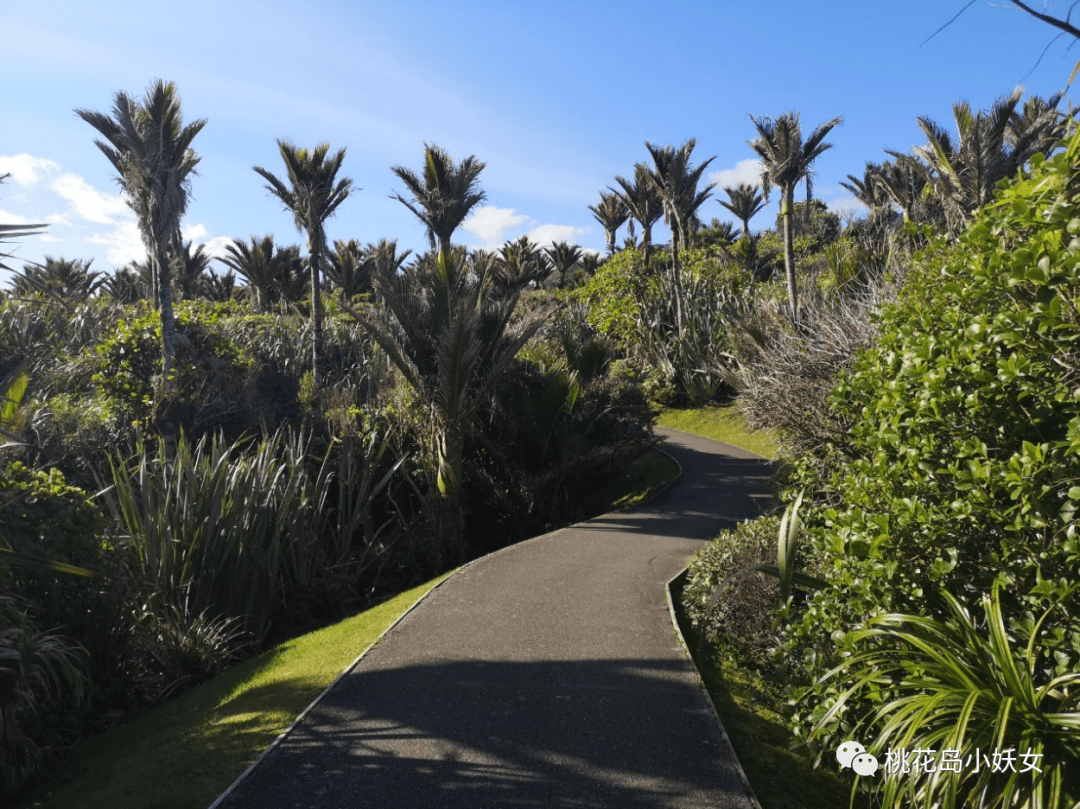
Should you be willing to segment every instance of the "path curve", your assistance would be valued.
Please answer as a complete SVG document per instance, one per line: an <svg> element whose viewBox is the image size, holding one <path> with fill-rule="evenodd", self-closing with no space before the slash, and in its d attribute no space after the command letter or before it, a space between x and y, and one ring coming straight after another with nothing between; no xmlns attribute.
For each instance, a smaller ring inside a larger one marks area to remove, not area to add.
<svg viewBox="0 0 1080 809"><path fill-rule="evenodd" d="M677 431L658 429L663 448L679 462L684 474L658 497L640 506L599 517L504 549L471 563L434 590L321 698L300 722L216 803L214 809L339 808L478 809L482 807L604 809L697 809L701 807L753 808L737 761L671 625L664 585L686 565L689 556L722 528L759 514L770 503L766 480L775 467L749 451Z"/></svg>

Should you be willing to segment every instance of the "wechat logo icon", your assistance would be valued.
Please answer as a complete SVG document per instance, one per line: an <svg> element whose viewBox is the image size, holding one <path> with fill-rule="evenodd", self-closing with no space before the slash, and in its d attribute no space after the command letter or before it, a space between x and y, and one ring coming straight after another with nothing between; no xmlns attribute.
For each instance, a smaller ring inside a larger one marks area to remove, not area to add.
<svg viewBox="0 0 1080 809"><path fill-rule="evenodd" d="M866 752L864 746L857 742L849 740L840 745L836 751L836 757L842 769L850 767L860 776L867 776L874 775L879 767L876 757Z"/></svg>

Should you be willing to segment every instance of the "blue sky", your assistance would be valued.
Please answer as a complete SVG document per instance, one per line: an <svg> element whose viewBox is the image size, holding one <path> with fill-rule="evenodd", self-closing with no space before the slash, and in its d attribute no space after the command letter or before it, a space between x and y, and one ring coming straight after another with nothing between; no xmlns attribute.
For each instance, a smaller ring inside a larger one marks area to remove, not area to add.
<svg viewBox="0 0 1080 809"><path fill-rule="evenodd" d="M530 2L279 2L89 3L47 1L13 4L4 14L4 90L0 110L0 172L14 175L0 189L0 223L49 221L48 232L17 245L16 262L51 255L94 260L94 269L108 270L145 255L132 216L119 196L110 164L93 144L96 132L72 112L78 107L107 112L120 89L140 97L155 77L177 82L186 120L209 119L193 146L202 159L183 227L185 235L220 255L229 239L272 233L281 244L302 243L289 215L269 196L253 165L284 175L276 138L310 147L322 141L347 149L343 172L358 188L327 224L329 238L397 238L402 248L425 249L424 227L391 195L404 190L389 168L397 164L419 170L425 141L442 145L456 160L472 154L488 165L480 177L488 200L454 237L456 243L489 248L526 233L543 244L562 239L603 251L604 234L587 209L619 174L631 177L634 163L648 159L643 142L677 145L694 136L698 161L712 156L711 181L754 180L751 116L801 110L804 132L840 114L845 122L827 138L835 146L816 163L816 195L838 211L856 207L839 183L891 149L906 150L923 142L914 118L923 114L949 125L953 103L964 98L980 109L1019 84L1042 96L1063 88L1080 53L1061 38L1037 61L1056 32L1001 1L974 3L947 29L921 44L967 4L967 0L774 0L770 2ZM731 217L712 199L700 210L704 219ZM752 228L769 227L779 204L776 196ZM1064 13L1070 3L1050 0L1048 10Z"/></svg>

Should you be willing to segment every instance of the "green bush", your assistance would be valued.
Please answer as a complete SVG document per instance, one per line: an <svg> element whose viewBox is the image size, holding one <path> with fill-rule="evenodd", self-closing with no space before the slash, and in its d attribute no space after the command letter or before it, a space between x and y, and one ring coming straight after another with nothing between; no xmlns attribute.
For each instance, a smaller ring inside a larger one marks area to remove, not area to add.
<svg viewBox="0 0 1080 809"><path fill-rule="evenodd" d="M807 474L818 486L818 507L807 517L812 563L828 574L831 586L815 596L786 634L786 659L800 683L802 731L821 718L839 694L837 682L818 679L852 650L853 633L879 614L897 612L945 620L946 591L966 610L978 606L1000 574L1007 580L1001 597L1015 637L1029 631L1043 610L1060 599L1060 606L1044 629L1043 680L1080 668L1080 600L1070 587L1080 563L1080 542L1074 521L1080 492L1080 205L1077 200L1078 134L1069 150L1047 160L1036 156L1029 176L999 190L998 201L987 207L954 246L938 241L915 262L898 302L881 316L879 340L838 383L830 402L839 421L850 425L848 444L826 470ZM849 733L865 705L848 704L834 715L833 736L822 736L824 750ZM894 683L873 696L880 702L900 687Z"/></svg>
<svg viewBox="0 0 1080 809"><path fill-rule="evenodd" d="M68 731L70 708L82 698L88 684L84 651L61 636L41 632L28 613L28 605L6 594L0 596L0 798L11 798L25 782L42 772L69 742Z"/></svg>
<svg viewBox="0 0 1080 809"><path fill-rule="evenodd" d="M682 604L687 617L699 633L714 640L718 650L732 652L740 659L760 668L768 667L768 651L779 643L779 636L774 630L774 609L780 605L780 591L777 579L748 569L757 564L775 564L777 539L780 517L773 515L742 523L725 531L695 554L688 567L686 583L682 592ZM712 598L718 587L725 582L729 582L715 603Z"/></svg>
<svg viewBox="0 0 1080 809"><path fill-rule="evenodd" d="M0 545L20 552L74 565L93 567L98 553L99 541L98 537L104 526L101 514L85 491L67 483L63 474L55 468L46 471L32 470L20 461L8 462L0 477Z"/></svg>

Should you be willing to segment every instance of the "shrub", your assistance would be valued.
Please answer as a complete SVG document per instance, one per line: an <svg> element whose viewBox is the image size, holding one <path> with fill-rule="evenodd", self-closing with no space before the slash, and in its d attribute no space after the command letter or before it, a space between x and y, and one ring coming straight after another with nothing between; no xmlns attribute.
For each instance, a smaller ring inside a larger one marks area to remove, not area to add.
<svg viewBox="0 0 1080 809"><path fill-rule="evenodd" d="M1077 201L1079 133L1068 150L1050 159L1033 158L1031 175L999 190L998 201L985 209L954 247L938 241L914 264L898 302L881 316L879 343L861 356L850 373L843 374L830 402L836 419L850 426L847 459L821 477L830 497L808 520L813 560L829 573L830 587L815 596L786 634L785 653L800 682L800 727L804 730L825 715L838 696L838 683L819 678L851 650L855 631L881 613L919 614L946 621L945 591L965 610L977 606L1001 574L1007 580L1001 594L1013 638L1026 634L1049 603L1061 603L1043 629L1045 681L1080 668L1080 599L1071 587L1080 559L1075 517L1080 495L1080 235L1080 205ZM832 741L821 735L825 747L848 733L866 706L849 703L834 712ZM872 696L886 702L905 688L895 681Z"/></svg>
<svg viewBox="0 0 1080 809"><path fill-rule="evenodd" d="M69 741L65 733L67 723L63 718L82 697L87 685L85 659L81 649L60 636L41 632L28 614L28 606L7 595L0 595L0 798L12 797L24 783L42 771Z"/></svg>
<svg viewBox="0 0 1080 809"><path fill-rule="evenodd" d="M780 516L766 516L723 531L719 536L696 553L688 566L686 583L682 593L682 603L686 616L703 636L713 639L718 649L731 652L752 665L764 669L768 664L768 651L779 643L779 637L774 628L774 610L780 603L780 589L776 579L748 569L757 564L775 564L777 535L780 524ZM715 603L712 596L723 582L729 583Z"/></svg>
<svg viewBox="0 0 1080 809"><path fill-rule="evenodd" d="M896 283L881 278L864 290L844 295L810 288L804 291L800 311L800 327L795 329L786 313L786 300L757 300L753 309L730 328L730 343L734 361L723 366L725 379L739 394L738 405L752 429L778 429L789 448L796 454L821 452L828 447L845 447L849 423L838 415L828 401L842 371L852 367L859 352L873 345L877 335L874 316L896 293Z"/></svg>

